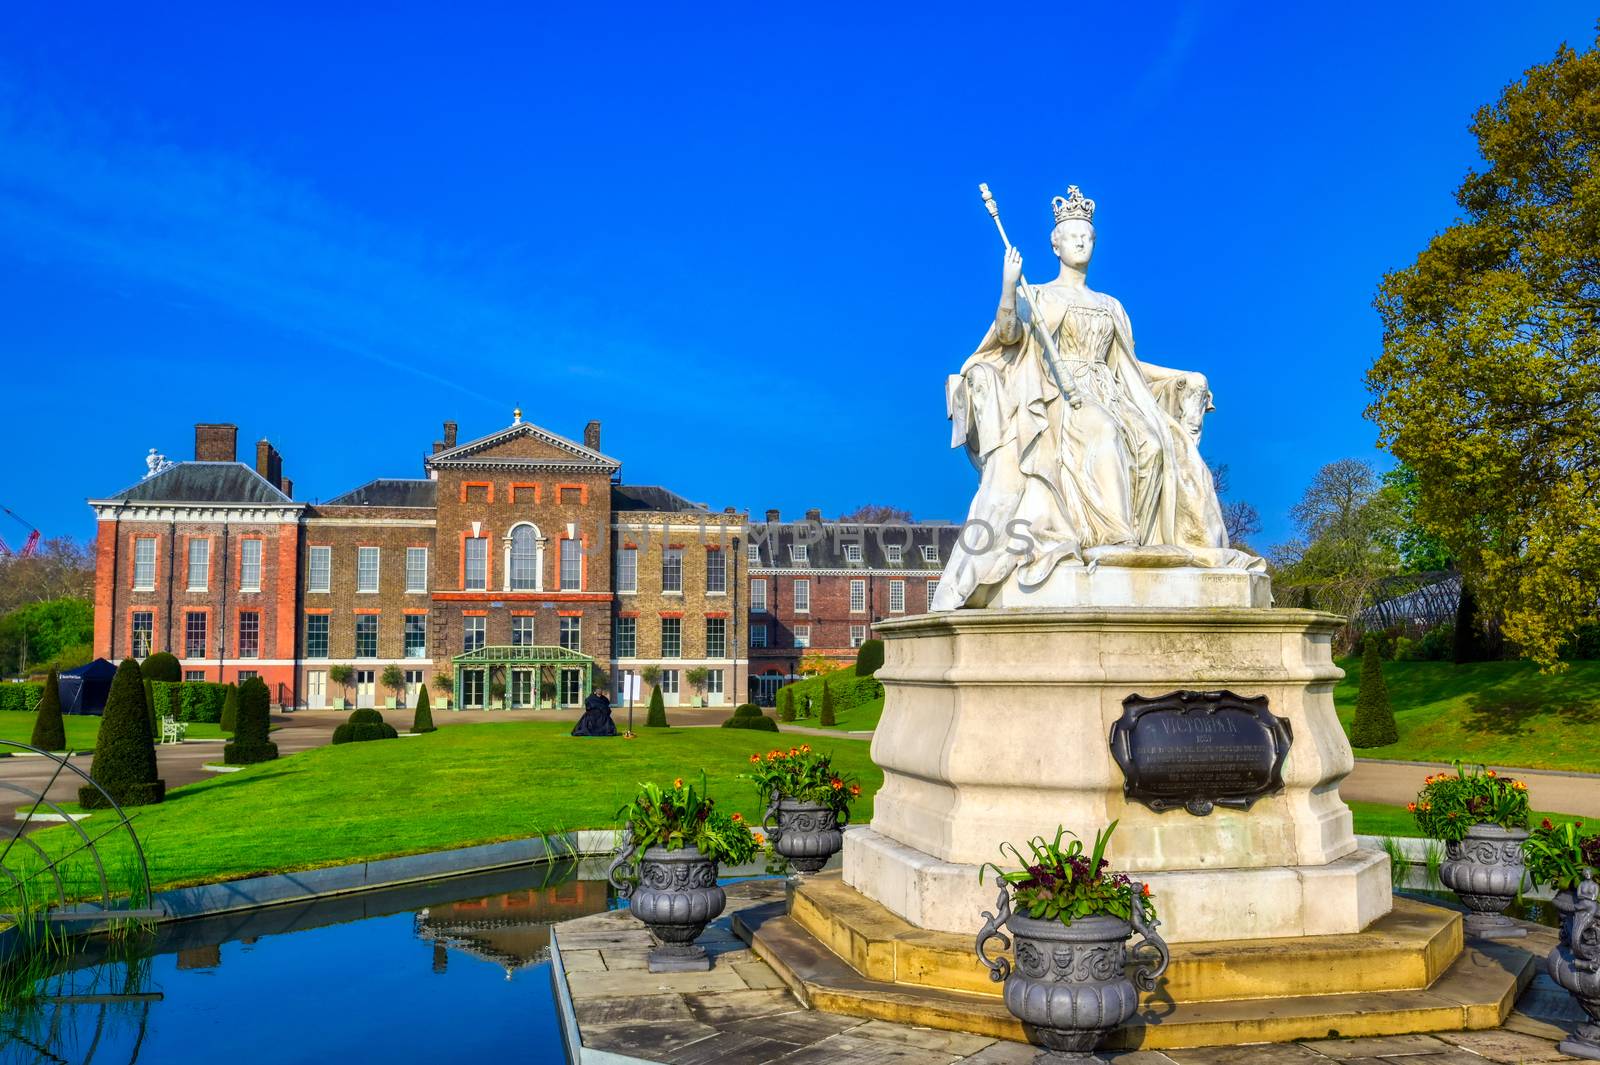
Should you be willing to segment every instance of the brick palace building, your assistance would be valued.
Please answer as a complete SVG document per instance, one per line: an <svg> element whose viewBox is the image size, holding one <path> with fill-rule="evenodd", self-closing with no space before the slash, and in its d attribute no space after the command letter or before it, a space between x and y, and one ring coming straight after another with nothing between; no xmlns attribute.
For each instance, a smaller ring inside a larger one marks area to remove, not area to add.
<svg viewBox="0 0 1600 1065"><path fill-rule="evenodd" d="M197 424L194 460L162 467L127 489L89 502L97 517L94 650L111 660L171 649L188 679L235 681L258 674L282 706L323 707L341 698L356 705L412 704L418 687L446 674L456 707L486 706L499 683L510 706L534 706L549 685L559 705L577 705L602 673L613 685L652 666L669 705L698 695L711 705L737 703L748 687L745 516L731 508L716 513L659 487L623 484L618 461L600 451L600 424L590 421L580 443L522 421L518 411L511 426L460 444L450 421L416 479L377 479L321 504L296 501L280 455L265 439L257 445L254 466L236 461L237 428L228 424ZM380 690L381 674L393 664L404 677L401 693ZM341 687L328 674L339 664L353 668L352 683ZM702 670L698 693L691 690L689 672Z"/></svg>

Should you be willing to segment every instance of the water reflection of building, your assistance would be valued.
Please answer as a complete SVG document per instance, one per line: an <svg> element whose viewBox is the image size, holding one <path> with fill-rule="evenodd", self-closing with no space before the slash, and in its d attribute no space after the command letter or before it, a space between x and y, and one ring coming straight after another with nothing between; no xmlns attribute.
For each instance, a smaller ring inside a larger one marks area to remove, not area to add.
<svg viewBox="0 0 1600 1065"><path fill-rule="evenodd" d="M608 903L608 885L603 881L579 880L548 888L533 888L433 906L417 912L414 923L415 935L432 943L432 971L443 975L447 970L449 950L457 950L502 967L508 980L517 970L546 961L549 956L549 928L553 923L606 910Z"/></svg>

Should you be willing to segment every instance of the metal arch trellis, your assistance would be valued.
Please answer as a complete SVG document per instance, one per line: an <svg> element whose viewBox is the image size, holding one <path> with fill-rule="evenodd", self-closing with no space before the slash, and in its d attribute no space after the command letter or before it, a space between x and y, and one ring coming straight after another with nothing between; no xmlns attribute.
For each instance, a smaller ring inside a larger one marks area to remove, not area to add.
<svg viewBox="0 0 1600 1065"><path fill-rule="evenodd" d="M28 801L27 811L15 833L0 851L0 891L8 886L16 892L16 904L11 914L0 914L0 918L42 920L55 924L93 925L104 921L165 916L163 910L140 908L141 902L148 907L152 894L146 854L126 812L92 776L70 762L70 755L60 756L17 740L0 739L0 744L50 760L56 767L46 783L38 790L11 780L0 780L0 790L16 793ZM106 807L96 814L109 814L115 823L91 837L78 819L47 794L66 771L73 774L100 793ZM118 906L116 899L123 892L113 890L113 876L108 874L100 849L101 842L118 833L126 833L134 861L127 870L126 905ZM27 834L42 806L76 833L78 843L62 853L50 853ZM91 890L78 898L76 884L70 886L61 874L68 861L85 853L95 873ZM32 868L15 869L7 861L15 852L30 855ZM29 886L47 876L46 887L54 886L53 900L48 890L36 898Z"/></svg>

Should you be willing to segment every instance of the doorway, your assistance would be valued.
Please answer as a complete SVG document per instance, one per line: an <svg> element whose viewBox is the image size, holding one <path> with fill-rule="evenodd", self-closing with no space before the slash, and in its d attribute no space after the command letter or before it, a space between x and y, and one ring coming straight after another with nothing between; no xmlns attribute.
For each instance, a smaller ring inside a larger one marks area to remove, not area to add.
<svg viewBox="0 0 1600 1065"><path fill-rule="evenodd" d="M306 673L307 690L307 708L312 709L323 709L326 705L326 690L327 672L322 670L313 670Z"/></svg>
<svg viewBox="0 0 1600 1065"><path fill-rule="evenodd" d="M358 708L372 708L375 704L375 671L368 669L356 670L356 687L357 695L356 704Z"/></svg>

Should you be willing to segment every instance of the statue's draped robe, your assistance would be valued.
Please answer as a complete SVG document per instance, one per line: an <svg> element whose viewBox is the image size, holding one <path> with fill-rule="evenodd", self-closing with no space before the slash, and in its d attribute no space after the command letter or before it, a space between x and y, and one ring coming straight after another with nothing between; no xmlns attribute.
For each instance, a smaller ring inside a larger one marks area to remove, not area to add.
<svg viewBox="0 0 1600 1065"><path fill-rule="evenodd" d="M1081 564L1094 548L1166 545L1187 548L1194 566L1243 566L1259 560L1230 549L1212 479L1189 432L1156 400L1146 373L1134 353L1131 325L1120 303L1110 296L1084 291L1088 304L1072 303L1046 288L1019 306L1015 322L1001 316L946 388L953 446L964 446L981 476L965 529L936 592L934 610L982 604L990 591L1014 573L1025 587L1040 584L1061 563ZM1053 366L1028 316L1036 310L1055 341L1062 362ZM1076 395L1076 408L1062 394L1061 381Z"/></svg>

